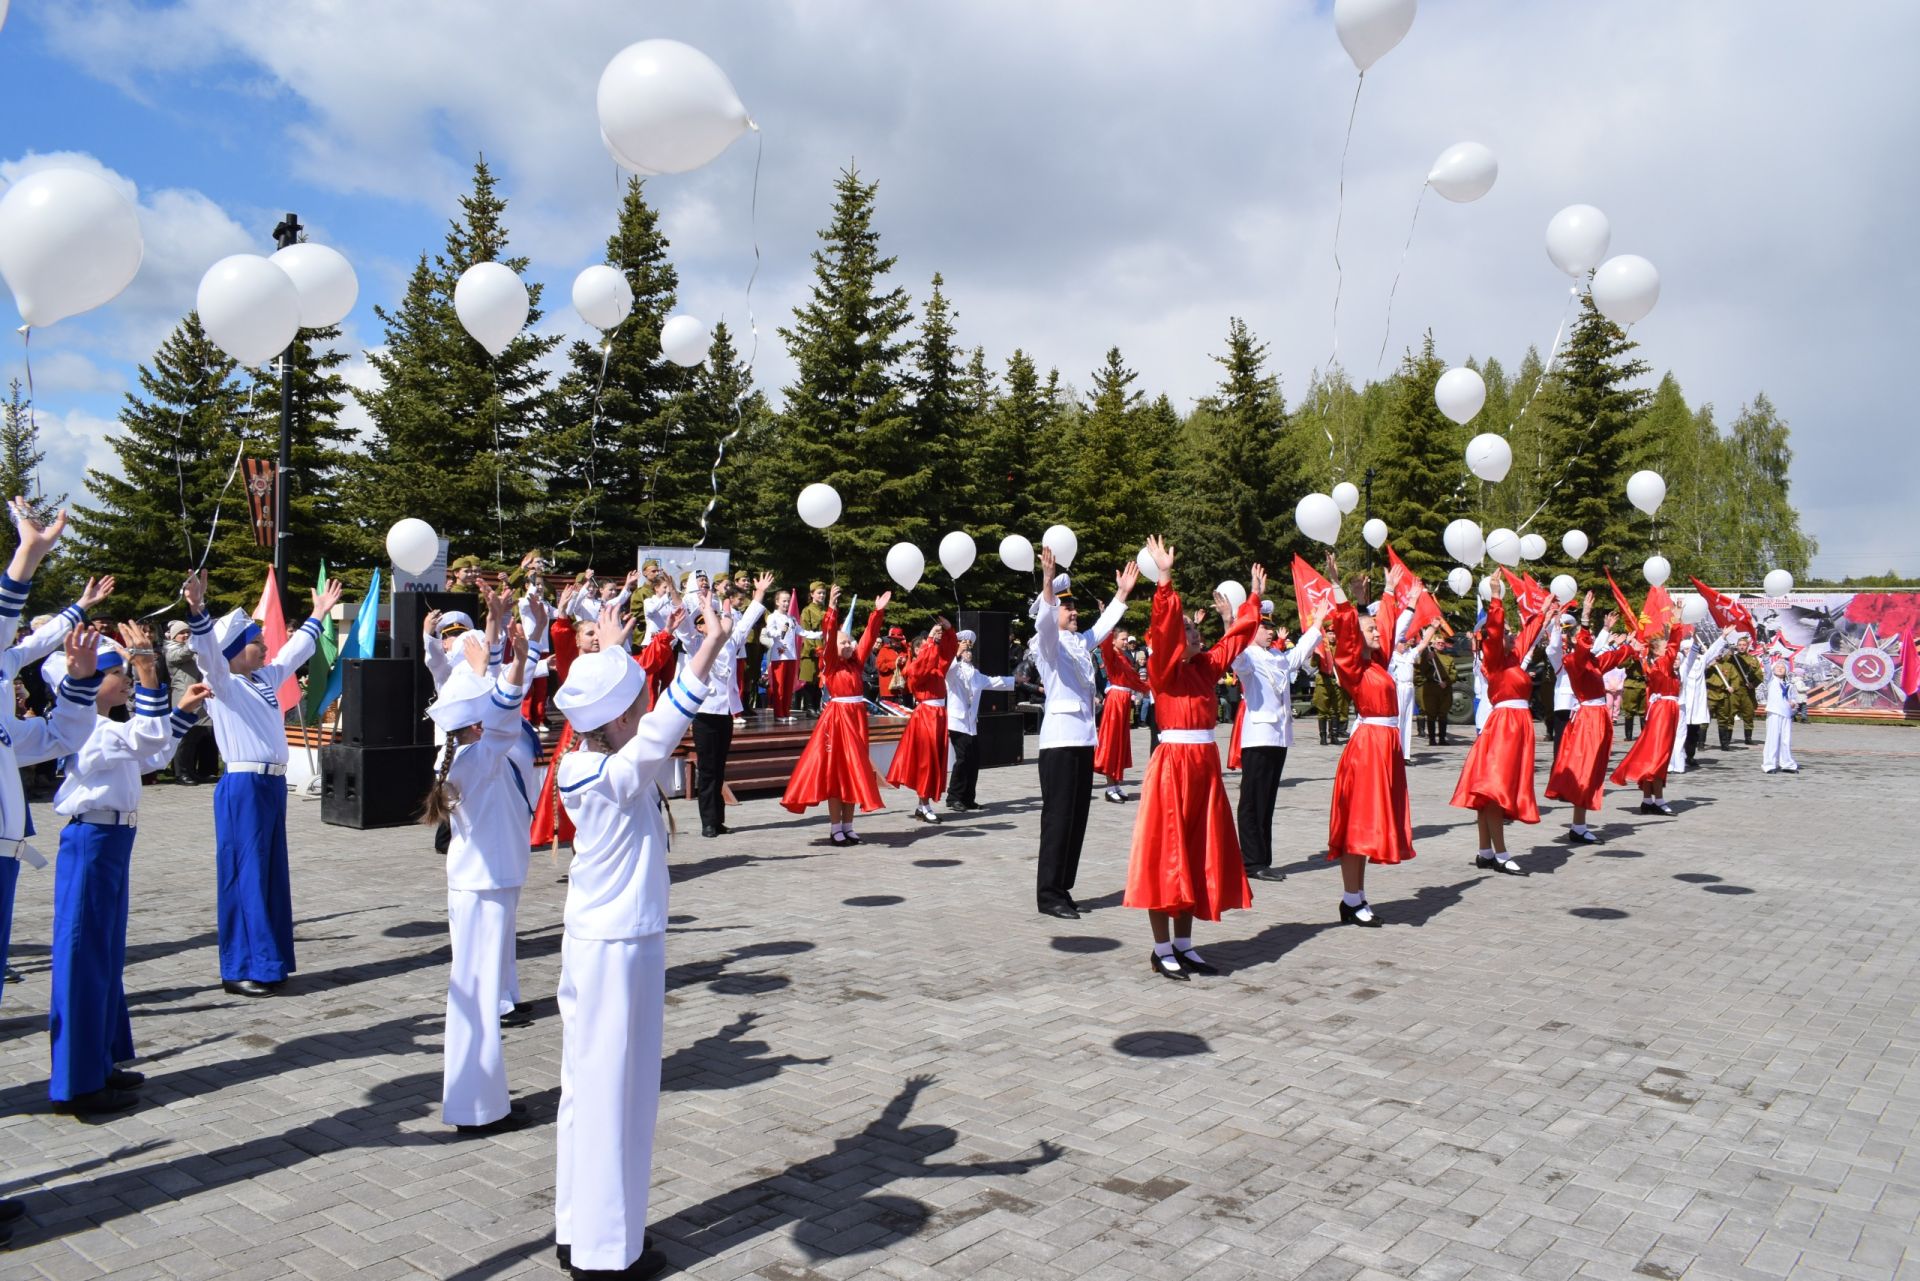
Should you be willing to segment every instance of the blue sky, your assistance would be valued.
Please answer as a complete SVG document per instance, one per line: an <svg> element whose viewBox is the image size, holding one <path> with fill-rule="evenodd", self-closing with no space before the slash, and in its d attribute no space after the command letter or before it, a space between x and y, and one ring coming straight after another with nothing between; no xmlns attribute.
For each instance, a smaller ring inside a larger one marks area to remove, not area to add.
<svg viewBox="0 0 1920 1281"><path fill-rule="evenodd" d="M362 289L347 335L356 380L379 333L371 305L394 300L417 253L437 248L475 152L485 150L511 203L508 225L548 292L547 331L583 332L564 295L610 230L618 177L597 140L591 97L600 68L627 41L660 34L690 40L725 66L764 133L759 213L750 220L751 140L697 173L650 183L682 269L684 309L742 326L755 244L765 261L753 297L760 381L777 388L791 369L772 332L803 293L835 170L852 158L880 184L879 227L916 299L942 271L966 340L1001 362L1016 344L1079 383L1115 342L1149 387L1185 403L1209 388L1228 315L1246 316L1296 397L1328 348L1335 171L1354 79L1322 4L1170 6L1145 0L909 6L857 0L724 4L479 0L181 0L175 3L16 0L0 34L0 179L16 176L29 153L100 165L137 186L149 245L140 279L115 304L34 335L34 371L51 488L78 490L136 365L189 305L201 271L225 253L270 250L269 229L288 208L355 263ZM1773 0L1542 2L1424 0L1411 35L1367 76L1347 177L1340 348L1357 374L1368 374L1410 208L1433 155L1465 138L1491 145L1503 167L1492 194L1470 207L1428 200L1394 307L1394 350L1430 325L1445 358L1513 357L1550 341L1566 288L1539 245L1546 218L1566 203L1598 203L1614 221L1613 252L1644 253L1662 269L1662 302L1634 332L1655 371L1673 369L1692 401L1712 400L1722 423L1764 389L1794 427L1794 490L1828 573L1920 570L1910 511L1918 447L1899 385L1919 268L1906 243L1919 195L1920 91L1902 61L1920 35L1920 7L1884 0L1815 9ZM0 370L21 371L17 345Z"/></svg>

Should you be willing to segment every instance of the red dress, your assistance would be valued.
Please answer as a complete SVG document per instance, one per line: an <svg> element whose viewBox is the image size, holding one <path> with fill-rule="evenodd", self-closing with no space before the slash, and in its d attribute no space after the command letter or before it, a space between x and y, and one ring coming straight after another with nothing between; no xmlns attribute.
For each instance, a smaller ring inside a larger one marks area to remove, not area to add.
<svg viewBox="0 0 1920 1281"><path fill-rule="evenodd" d="M539 799L531 819L530 842L533 846L571 844L574 837L574 824L559 802L556 781L557 763L571 747L574 739L571 723L564 723L549 760ZM670 677L675 667L671 634L663 629L634 657L647 675L650 687L655 680ZM566 625L565 662L568 668L578 653L571 625ZM556 636L554 656L557 661L562 653L558 633L564 622L556 619L554 626Z"/></svg>
<svg viewBox="0 0 1920 1281"><path fill-rule="evenodd" d="M920 799L939 800L946 787L948 750L946 700L947 695L946 674L958 650L958 635L953 629L945 629L938 645L923 643L905 668L905 680L916 703L885 778L890 785L911 788Z"/></svg>
<svg viewBox="0 0 1920 1281"><path fill-rule="evenodd" d="M1563 665L1572 691L1579 704L1562 734L1558 754L1552 767L1545 795L1590 812L1602 808L1605 776L1613 742L1611 714L1607 704L1604 674L1626 662L1634 653L1624 643L1596 657L1592 652L1593 638L1584 627L1575 637L1573 649L1564 656Z"/></svg>
<svg viewBox="0 0 1920 1281"><path fill-rule="evenodd" d="M1505 633L1504 600L1489 600L1481 647L1488 699L1493 706L1465 761L1450 804L1466 809L1498 808L1506 818L1532 824L1540 822L1534 788L1536 736L1529 704L1533 682L1525 663L1542 628L1558 609L1543 611L1524 624L1518 639L1510 648Z"/></svg>
<svg viewBox="0 0 1920 1281"><path fill-rule="evenodd" d="M1359 855L1375 863L1395 863L1415 858L1405 766L1398 729L1398 689L1384 653L1367 650L1360 631L1359 615L1350 602L1341 602L1328 615L1327 626L1334 638L1333 668L1342 689L1348 694L1360 719L1341 754L1336 771L1330 810L1328 859ZM1379 634L1391 637L1398 608L1390 596L1382 596L1376 621Z"/></svg>
<svg viewBox="0 0 1920 1281"><path fill-rule="evenodd" d="M1226 798L1218 748L1211 737L1218 719L1217 686L1222 675L1250 642L1259 620L1257 601L1245 604L1222 639L1209 650L1188 660L1185 656L1185 621L1178 595L1164 578L1155 593L1148 637L1148 678L1161 740L1146 769L1134 831L1124 906L1218 921L1223 911L1250 907L1252 898L1238 843L1235 820ZM1205 742L1176 742L1185 733L1204 733Z"/></svg>
<svg viewBox="0 0 1920 1281"><path fill-rule="evenodd" d="M818 651L823 694L821 712L781 799L781 805L796 814L826 800L853 803L866 812L883 809L869 753L868 720L863 695L863 669L883 625L883 611L872 611L852 661L841 660L836 642L837 612L829 610L822 623L823 638Z"/></svg>
<svg viewBox="0 0 1920 1281"><path fill-rule="evenodd" d="M1679 696L1680 684L1676 671L1679 647L1669 644L1661 657L1644 662L1648 701L1646 722L1642 733L1610 777L1614 784L1638 783L1648 792L1659 793L1664 788L1680 718Z"/></svg>
<svg viewBox="0 0 1920 1281"><path fill-rule="evenodd" d="M1108 684L1103 704L1094 759L1094 770L1115 783L1121 782L1132 763L1130 726L1133 692L1152 692L1139 676L1131 661L1120 653L1111 633L1099 644Z"/></svg>

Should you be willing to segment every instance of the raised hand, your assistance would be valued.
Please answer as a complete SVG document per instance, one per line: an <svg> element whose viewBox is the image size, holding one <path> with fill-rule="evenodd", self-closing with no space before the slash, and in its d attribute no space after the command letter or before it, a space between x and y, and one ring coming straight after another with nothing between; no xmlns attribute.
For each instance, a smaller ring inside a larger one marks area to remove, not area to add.
<svg viewBox="0 0 1920 1281"><path fill-rule="evenodd" d="M90 625L83 628L76 628L67 635L63 647L69 675L78 680L89 679L97 673L97 660L100 634L97 626Z"/></svg>
<svg viewBox="0 0 1920 1281"><path fill-rule="evenodd" d="M487 644L473 633L469 632L462 635L462 655L466 663L476 676L484 676L488 666L489 657Z"/></svg>
<svg viewBox="0 0 1920 1281"><path fill-rule="evenodd" d="M885 610L891 602L892 594L890 590L880 594L874 601L873 608L874 612L881 612Z"/></svg>
<svg viewBox="0 0 1920 1281"><path fill-rule="evenodd" d="M436 637L443 612L437 609L433 609L428 612L423 622L423 637L430 642Z"/></svg>
<svg viewBox="0 0 1920 1281"><path fill-rule="evenodd" d="M205 611L206 573L203 569L189 574L182 586L182 595L188 605L190 613L202 615Z"/></svg>
<svg viewBox="0 0 1920 1281"><path fill-rule="evenodd" d="M1117 593L1121 599L1125 599L1137 583L1141 570L1136 560L1130 560L1116 573Z"/></svg>
<svg viewBox="0 0 1920 1281"><path fill-rule="evenodd" d="M112 594L115 586L114 576L108 575L97 580L90 578L79 599L81 610L89 610Z"/></svg>
<svg viewBox="0 0 1920 1281"><path fill-rule="evenodd" d="M154 648L150 631L140 622L122 622L117 628L122 645L131 652L150 651Z"/></svg>
<svg viewBox="0 0 1920 1281"><path fill-rule="evenodd" d="M1387 569L1384 581L1384 593L1397 596L1398 585L1404 580L1404 572L1401 566L1392 566Z"/></svg>
<svg viewBox="0 0 1920 1281"><path fill-rule="evenodd" d="M829 591L828 606L829 610L833 611L837 611L841 594L841 586L836 583L831 586Z"/></svg>
<svg viewBox="0 0 1920 1281"><path fill-rule="evenodd" d="M1056 558L1052 549L1043 543L1039 551L1040 565L1044 581L1050 585L1055 576L1057 564Z"/></svg>
<svg viewBox="0 0 1920 1281"><path fill-rule="evenodd" d="M1171 571L1175 562L1175 548L1158 535L1151 535L1146 539L1145 547L1160 573L1163 581Z"/></svg>
<svg viewBox="0 0 1920 1281"><path fill-rule="evenodd" d="M771 572L761 572L754 580L753 601L762 603L767 592L773 585L775 581L775 575Z"/></svg>
<svg viewBox="0 0 1920 1281"><path fill-rule="evenodd" d="M204 683L194 683L177 702L178 710L194 715L198 714L207 701L212 698L213 692L210 686Z"/></svg>
<svg viewBox="0 0 1920 1281"><path fill-rule="evenodd" d="M1262 564L1256 563L1251 566L1250 577L1250 599L1259 600L1264 597L1268 581L1267 572Z"/></svg>
<svg viewBox="0 0 1920 1281"><path fill-rule="evenodd" d="M343 582L338 579L330 579L324 589L313 591L312 596L314 617L323 619L330 616L334 608L338 605L343 593Z"/></svg>
<svg viewBox="0 0 1920 1281"><path fill-rule="evenodd" d="M634 628L634 618L616 606L606 605L601 609L596 628L596 634L603 650L623 650L627 648ZM710 613L710 603L703 598L703 609Z"/></svg>
<svg viewBox="0 0 1920 1281"><path fill-rule="evenodd" d="M66 513L63 509L44 527L39 524L34 516L31 503L25 498L16 496L10 501L22 551L32 554L36 565L50 551L66 528Z"/></svg>

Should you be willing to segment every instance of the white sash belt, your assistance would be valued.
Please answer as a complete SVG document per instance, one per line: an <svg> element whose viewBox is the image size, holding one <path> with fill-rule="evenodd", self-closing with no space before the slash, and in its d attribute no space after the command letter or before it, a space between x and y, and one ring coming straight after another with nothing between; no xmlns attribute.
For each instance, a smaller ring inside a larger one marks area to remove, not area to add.
<svg viewBox="0 0 1920 1281"><path fill-rule="evenodd" d="M1676 695L1657 693L1649 695L1650 701L1665 701L1678 703L1679 699Z"/></svg>
<svg viewBox="0 0 1920 1281"><path fill-rule="evenodd" d="M228 762L225 767L227 773L263 774L273 776L284 776L287 771L287 765L256 762Z"/></svg>
<svg viewBox="0 0 1920 1281"><path fill-rule="evenodd" d="M1212 745L1215 741L1214 731L1201 729L1169 729L1159 731L1159 741L1163 744L1194 745Z"/></svg>
<svg viewBox="0 0 1920 1281"><path fill-rule="evenodd" d="M1603 696L1602 698L1581 700L1577 706L1584 707L1607 707L1609 700Z"/></svg>
<svg viewBox="0 0 1920 1281"><path fill-rule="evenodd" d="M1373 726L1398 729L1400 722L1398 715L1382 717L1372 716L1364 716L1357 718L1357 724L1363 726Z"/></svg>
<svg viewBox="0 0 1920 1281"><path fill-rule="evenodd" d="M919 707L945 708L947 700L943 698L941 699L924 699L919 701L915 706Z"/></svg>
<svg viewBox="0 0 1920 1281"><path fill-rule="evenodd" d="M1529 710L1531 705L1528 700L1521 699L1517 700L1499 700L1492 705L1494 710L1508 709Z"/></svg>
<svg viewBox="0 0 1920 1281"><path fill-rule="evenodd" d="M864 704L867 700L861 696L831 696L828 701L832 703L853 704Z"/></svg>
<svg viewBox="0 0 1920 1281"><path fill-rule="evenodd" d="M137 811L124 812L113 810L90 810L72 816L72 821L105 826L114 826L137 827Z"/></svg>

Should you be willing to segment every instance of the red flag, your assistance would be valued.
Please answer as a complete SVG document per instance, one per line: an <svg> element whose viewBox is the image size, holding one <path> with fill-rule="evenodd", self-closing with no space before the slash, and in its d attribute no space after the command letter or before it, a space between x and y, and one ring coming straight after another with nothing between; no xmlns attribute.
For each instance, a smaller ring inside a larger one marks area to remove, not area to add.
<svg viewBox="0 0 1920 1281"><path fill-rule="evenodd" d="M1542 587L1529 576L1517 576L1503 566L1501 571L1522 617L1523 622L1552 608L1555 602L1551 592Z"/></svg>
<svg viewBox="0 0 1920 1281"><path fill-rule="evenodd" d="M1642 608L1640 629L1643 640L1667 630L1669 623L1677 621L1677 612L1669 595L1663 586L1650 587Z"/></svg>
<svg viewBox="0 0 1920 1281"><path fill-rule="evenodd" d="M1912 698L1920 691L1920 654L1916 654L1915 632L1910 628L1903 634L1898 652L1899 673L1898 685L1905 697Z"/></svg>
<svg viewBox="0 0 1920 1281"><path fill-rule="evenodd" d="M1717 591L1695 577L1691 577L1692 582L1708 606L1710 614L1716 624L1724 629L1737 629L1745 632L1750 636L1757 636L1754 621L1749 611L1736 600Z"/></svg>
<svg viewBox="0 0 1920 1281"><path fill-rule="evenodd" d="M1639 615L1626 595L1614 580L1609 569L1606 569L1606 577L1618 611L1621 617L1627 624L1631 633L1640 634L1642 625Z"/></svg>
<svg viewBox="0 0 1920 1281"><path fill-rule="evenodd" d="M1437 603L1421 578L1408 569L1389 543L1384 546L1390 569L1399 570L1398 583L1395 594L1398 605L1412 614L1407 631L1408 637L1416 637L1430 624L1444 621Z"/></svg>
<svg viewBox="0 0 1920 1281"><path fill-rule="evenodd" d="M1330 606L1334 599L1334 585L1296 554L1293 559L1292 574L1301 630L1309 626L1316 612L1324 605Z"/></svg>
<svg viewBox="0 0 1920 1281"><path fill-rule="evenodd" d="M287 641L288 633L274 570L269 568L261 599L252 616L261 624L263 641L269 658L276 656ZM277 692L280 707L284 710L298 706L302 696L296 673L291 670Z"/></svg>

